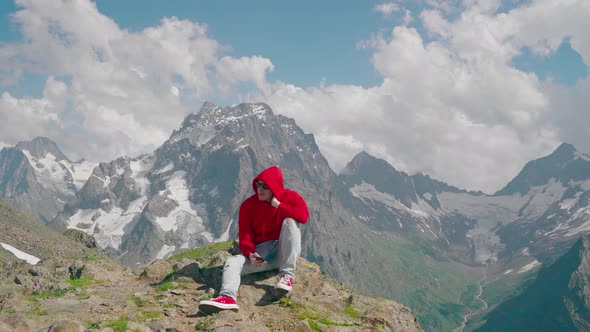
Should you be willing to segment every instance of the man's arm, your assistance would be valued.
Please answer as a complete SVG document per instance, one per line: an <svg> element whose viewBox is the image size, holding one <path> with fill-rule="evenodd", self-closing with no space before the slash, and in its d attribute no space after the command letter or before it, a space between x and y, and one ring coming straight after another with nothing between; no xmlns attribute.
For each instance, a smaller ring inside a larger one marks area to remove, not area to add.
<svg viewBox="0 0 590 332"><path fill-rule="evenodd" d="M289 191L285 197L284 202L272 202L270 203L278 209L282 219L287 218L292 218L298 222L304 224L308 221L309 213L307 205L305 201L297 192L293 191Z"/></svg>
<svg viewBox="0 0 590 332"><path fill-rule="evenodd" d="M248 207L246 202L240 207L239 214L238 226L239 228L238 233L239 241L239 245L243 255L249 258L249 254L254 252L254 246L252 226L252 217L251 208Z"/></svg>

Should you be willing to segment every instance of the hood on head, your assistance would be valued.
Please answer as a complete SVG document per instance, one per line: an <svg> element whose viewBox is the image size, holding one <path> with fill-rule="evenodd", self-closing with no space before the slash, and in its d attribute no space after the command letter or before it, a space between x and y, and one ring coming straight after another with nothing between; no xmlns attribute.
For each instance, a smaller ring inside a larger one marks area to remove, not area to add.
<svg viewBox="0 0 590 332"><path fill-rule="evenodd" d="M252 186L255 193L257 193L256 182L259 180L265 183L270 189L274 195L279 201L283 199L282 195L284 190L283 183L283 176L282 172L278 166L272 166L262 171L258 176L256 176L252 182Z"/></svg>

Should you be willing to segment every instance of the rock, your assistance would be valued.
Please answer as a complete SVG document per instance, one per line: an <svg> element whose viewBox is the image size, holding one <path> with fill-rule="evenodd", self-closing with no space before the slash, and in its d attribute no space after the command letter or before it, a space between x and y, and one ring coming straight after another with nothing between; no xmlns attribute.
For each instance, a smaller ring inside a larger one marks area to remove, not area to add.
<svg viewBox="0 0 590 332"><path fill-rule="evenodd" d="M14 328L10 325L9 324L2 321L0 321L0 332L14 332Z"/></svg>
<svg viewBox="0 0 590 332"><path fill-rule="evenodd" d="M144 269L142 273L140 274L140 278L149 280L150 281L157 282L161 281L169 274L173 271L173 264L164 260L155 260L154 262Z"/></svg>
<svg viewBox="0 0 590 332"><path fill-rule="evenodd" d="M146 332L153 332L151 331L153 330L148 327L139 323L133 321L129 321L128 323L127 330L133 331Z"/></svg>
<svg viewBox="0 0 590 332"><path fill-rule="evenodd" d="M81 278L83 274L85 269L85 265L83 261L79 260L75 260L73 264L68 267L68 272L70 276L70 279L74 280L75 279L79 279Z"/></svg>
<svg viewBox="0 0 590 332"><path fill-rule="evenodd" d="M81 243L85 246L89 248L97 248L97 244L95 238L92 236L82 231L75 229L67 229L63 234L69 238L72 239L77 242Z"/></svg>
<svg viewBox="0 0 590 332"><path fill-rule="evenodd" d="M52 324L47 331L48 332L82 332L86 330L85 326L81 323L76 321L66 320L61 320Z"/></svg>
<svg viewBox="0 0 590 332"><path fill-rule="evenodd" d="M296 323L295 324L293 328L293 332L312 332L312 330L307 320L301 320Z"/></svg>
<svg viewBox="0 0 590 332"><path fill-rule="evenodd" d="M167 319L162 319L153 321L149 323L149 327L152 331L157 332L180 332L184 331L184 329L182 325L177 321L173 319L165 318Z"/></svg>

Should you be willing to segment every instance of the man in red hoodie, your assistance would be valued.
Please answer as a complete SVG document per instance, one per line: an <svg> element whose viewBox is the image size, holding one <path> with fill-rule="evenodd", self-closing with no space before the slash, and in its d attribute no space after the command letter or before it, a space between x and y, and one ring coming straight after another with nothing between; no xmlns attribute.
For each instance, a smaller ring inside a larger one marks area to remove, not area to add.
<svg viewBox="0 0 590 332"><path fill-rule="evenodd" d="M300 225L307 222L309 214L306 202L298 193L283 187L283 176L281 171L276 165L266 169L253 179L252 186L255 193L242 203L239 213L239 246L243 254L227 257L223 271L222 285L218 298L199 302L199 310L205 313L211 313L227 309L238 311L238 306L236 302L238 289L243 275L275 269L279 269L280 278L275 287L287 291L291 291L297 259L301 251L301 238Z"/></svg>

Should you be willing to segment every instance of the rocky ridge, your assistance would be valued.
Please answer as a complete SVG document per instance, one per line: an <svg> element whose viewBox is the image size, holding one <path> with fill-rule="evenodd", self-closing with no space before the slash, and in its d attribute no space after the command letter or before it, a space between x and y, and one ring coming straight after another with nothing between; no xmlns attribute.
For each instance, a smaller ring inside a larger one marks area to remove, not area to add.
<svg viewBox="0 0 590 332"><path fill-rule="evenodd" d="M230 253L223 249L199 259L181 258L175 260L157 260L143 270L134 273L129 269L108 260L72 262L81 272L75 278L54 259L49 259L37 266L20 266L7 278L2 281L6 284L13 280L14 284L0 297L0 330L5 331L185 331L208 330L273 331L421 331L420 326L406 307L392 301L363 296L322 274L318 266L303 259L298 260L298 277L293 291L286 296L274 292L273 286L276 281L276 272L268 272L244 277L239 293L240 312L226 311L208 317L196 311L198 301L212 297L219 287L223 260ZM51 279L53 287L37 287Z"/></svg>
<svg viewBox="0 0 590 332"><path fill-rule="evenodd" d="M322 331L345 330L421 331L421 327L407 308L393 301L364 296L324 275L318 266L302 258L298 261L297 278L292 292L287 295L273 291L277 278L276 271L245 276L239 294L240 312L223 312L209 317L196 312L198 301L212 297L219 290L222 274L222 267L225 257L238 251L236 242L227 241L185 251L166 260L157 260L143 269L133 270L113 260L96 246L92 238L78 230L68 230L65 236L27 217L0 199L0 241L40 259L39 263L32 265L20 259L11 252L0 247L0 332L39 331L184 331L207 330L282 331Z"/></svg>

